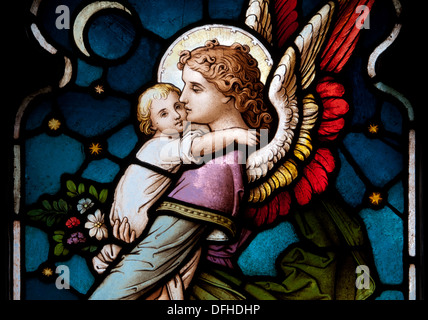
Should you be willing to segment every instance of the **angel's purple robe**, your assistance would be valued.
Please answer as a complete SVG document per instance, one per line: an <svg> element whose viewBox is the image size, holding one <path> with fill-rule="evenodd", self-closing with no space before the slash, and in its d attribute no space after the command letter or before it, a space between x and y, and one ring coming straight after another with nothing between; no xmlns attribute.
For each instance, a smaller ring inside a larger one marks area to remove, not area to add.
<svg viewBox="0 0 428 320"><path fill-rule="evenodd" d="M240 206L244 192L243 178L245 159L241 150L235 150L224 155L213 159L209 161L204 165L196 169L185 171L177 182L175 187L168 197L185 203L202 207L206 209L222 213L223 215L232 217L236 220L239 220ZM239 229L235 240L226 245L208 245L207 259L212 262L233 268L233 265L230 259L239 247L246 239L249 235L249 231L245 229Z"/></svg>
<svg viewBox="0 0 428 320"><path fill-rule="evenodd" d="M123 255L98 286L92 288L89 293L89 299L100 300L137 299L175 272L191 257L195 249L199 248L207 231L213 225L203 220L191 219L171 213L166 210L159 210L147 234L130 252ZM185 171L168 197L167 200L199 208L203 207L208 212L216 212L226 217L233 217L238 221L240 212L239 207L244 192L243 179L243 160L241 151L233 151L209 161L204 165L196 169ZM210 245L207 254L207 259L214 263L232 267L231 258L239 247L249 235L249 231L242 229L238 229L235 241L225 245Z"/></svg>

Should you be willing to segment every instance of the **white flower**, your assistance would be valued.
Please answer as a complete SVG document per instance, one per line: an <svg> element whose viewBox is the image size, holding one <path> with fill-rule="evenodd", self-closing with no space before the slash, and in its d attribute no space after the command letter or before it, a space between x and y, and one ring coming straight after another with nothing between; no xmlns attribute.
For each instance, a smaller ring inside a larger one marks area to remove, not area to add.
<svg viewBox="0 0 428 320"><path fill-rule="evenodd" d="M89 235L90 237L94 237L94 235L97 240L102 240L103 238L107 238L108 234L108 231L106 226L104 223L104 214L101 214L101 210L97 209L94 214L89 214L87 218L88 220L85 224L85 228L90 229L89 231Z"/></svg>
<svg viewBox="0 0 428 320"><path fill-rule="evenodd" d="M93 206L94 204L91 199L87 198L79 200L77 205L77 209L82 215L87 210Z"/></svg>

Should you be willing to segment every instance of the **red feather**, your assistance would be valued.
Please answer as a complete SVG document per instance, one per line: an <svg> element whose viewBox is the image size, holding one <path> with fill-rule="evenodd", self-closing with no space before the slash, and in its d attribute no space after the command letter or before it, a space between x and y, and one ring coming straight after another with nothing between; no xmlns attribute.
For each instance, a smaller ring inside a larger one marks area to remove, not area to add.
<svg viewBox="0 0 428 320"><path fill-rule="evenodd" d="M276 36L278 43L278 47L282 48L291 35L295 32L298 27L298 21L297 23L298 14L296 8L297 0L280 0L275 2L276 26Z"/></svg>
<svg viewBox="0 0 428 320"><path fill-rule="evenodd" d="M336 119L344 116L349 110L349 105L344 99L338 98L330 98L326 99L323 99L322 102L324 109L322 116L322 119L328 120L332 119Z"/></svg>
<svg viewBox="0 0 428 320"><path fill-rule="evenodd" d="M343 85L337 82L330 76L326 76L319 81L316 87L316 90L318 94L319 94L321 98L340 97L344 96L345 90L345 89Z"/></svg>
<svg viewBox="0 0 428 320"><path fill-rule="evenodd" d="M278 197L274 197L269 203L267 207L268 207L268 213L266 221L266 224L270 224L274 221L275 221L279 213L279 201Z"/></svg>
<svg viewBox="0 0 428 320"><path fill-rule="evenodd" d="M322 121L318 130L319 138L322 141L330 141L336 139L339 132L343 129L345 122L343 117L349 110L349 105L342 97L345 93L344 86L333 79L333 78L329 76L323 78L317 83L316 90L319 95L320 95L323 107Z"/></svg>
<svg viewBox="0 0 428 320"><path fill-rule="evenodd" d="M329 149L325 148L322 148L318 149L314 157L314 159L318 162L325 168L328 173L330 173L334 170L335 166L335 161L334 157Z"/></svg>
<svg viewBox="0 0 428 320"><path fill-rule="evenodd" d="M302 177L297 183L294 188L296 199L299 204L302 205L308 204L312 197L312 193L320 194L325 191L328 185L328 178L327 173L331 173L335 167L335 161L333 156L330 150L325 148L320 148L315 155L313 160L304 168Z"/></svg>
<svg viewBox="0 0 428 320"><path fill-rule="evenodd" d="M269 212L269 207L270 206L266 205L262 207L261 207L258 212L256 218L256 225L259 226L263 224L266 220L268 216Z"/></svg>
<svg viewBox="0 0 428 320"><path fill-rule="evenodd" d="M282 216L284 216L288 214L290 209L291 203L291 197L289 193L290 192L284 191L277 195L278 201L279 199L279 214Z"/></svg>
<svg viewBox="0 0 428 320"><path fill-rule="evenodd" d="M357 21L361 18L361 13L356 12L357 7L364 4L370 10L375 0L350 0L339 2L338 19L334 27L331 35L321 56L321 70L332 72L340 72L352 54L358 40L361 29L357 27Z"/></svg>
<svg viewBox="0 0 428 320"><path fill-rule="evenodd" d="M313 160L304 168L303 172L310 184L314 193L319 194L323 192L326 188L328 184L327 172L326 171L321 164Z"/></svg>
<svg viewBox="0 0 428 320"><path fill-rule="evenodd" d="M335 139L340 131L343 129L345 122L344 118L340 118L335 120L329 121L323 121L320 125L319 129L318 130L319 138L322 142L323 141L329 140L330 141Z"/></svg>
<svg viewBox="0 0 428 320"><path fill-rule="evenodd" d="M253 224L257 226L266 225L273 223L279 215L284 216L288 214L290 209L291 203L291 197L288 191L282 191L273 198L268 202L261 207L252 207L248 206L245 211L246 217L252 220Z"/></svg>
<svg viewBox="0 0 428 320"><path fill-rule="evenodd" d="M312 189L310 184L308 180L303 176L301 178L296 184L294 188L294 191L296 199L299 205L304 205L308 204L312 197Z"/></svg>

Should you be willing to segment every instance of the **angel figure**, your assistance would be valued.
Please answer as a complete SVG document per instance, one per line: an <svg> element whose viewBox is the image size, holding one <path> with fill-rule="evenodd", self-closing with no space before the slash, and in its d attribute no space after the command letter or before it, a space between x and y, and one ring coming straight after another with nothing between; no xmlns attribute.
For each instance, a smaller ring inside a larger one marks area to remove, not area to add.
<svg viewBox="0 0 428 320"><path fill-rule="evenodd" d="M328 1L310 20L294 38L288 39L298 27L294 17L295 1L279 1L275 4L278 23L276 44L274 40L269 1L251 0L246 15L247 30L232 26L216 24L202 26L191 29L174 41L160 61L157 82L170 82L183 90L178 100L186 107L188 121L208 126L211 132L233 128L252 129L269 129L272 137L268 143L247 156L243 150L226 150L200 166L187 168L154 210L148 232L136 240L134 247L120 257L118 261L89 292L89 299L127 299L168 297L172 299L300 299L367 298L373 291L375 283L361 289L349 284L355 281L355 267L344 283L334 278L336 261L333 253L322 256L297 246L288 251L281 263L285 271L284 280L250 282L242 278L235 257L262 226L271 225L289 214L308 242L316 232L316 224L322 225L331 232L323 238L321 246L334 246L343 239L349 245L359 246L363 241L358 223L331 203L320 202L320 207L308 213L298 209L312 200L314 194L324 193L328 184L328 175L334 170L335 162L328 143L337 137L344 124L343 117L350 108L343 97L345 88L334 79L334 74L340 71L352 52L358 37L354 27L354 9L361 1ZM360 251L352 251L350 256L353 263L343 262L346 268L366 263L366 257ZM273 44L280 46L289 45L275 64L269 51ZM220 230L227 236L210 242L204 239L214 230Z"/></svg>

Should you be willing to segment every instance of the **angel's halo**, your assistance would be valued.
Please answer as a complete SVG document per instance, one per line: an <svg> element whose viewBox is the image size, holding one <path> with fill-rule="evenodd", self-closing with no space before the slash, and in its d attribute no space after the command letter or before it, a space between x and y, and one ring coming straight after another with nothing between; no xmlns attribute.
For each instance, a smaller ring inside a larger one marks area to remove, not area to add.
<svg viewBox="0 0 428 320"><path fill-rule="evenodd" d="M235 43L245 44L249 46L251 56L257 60L261 75L261 82L265 84L273 63L272 59L268 50L255 36L244 30L237 27L217 24L210 24L196 27L186 32L177 38L168 48L162 58L159 65L157 77L158 82L171 83L183 90L184 84L181 77L183 72L177 68L177 64L179 60L180 51L186 50L190 51L198 47L204 46L206 41L216 39L222 45L231 45Z"/></svg>

